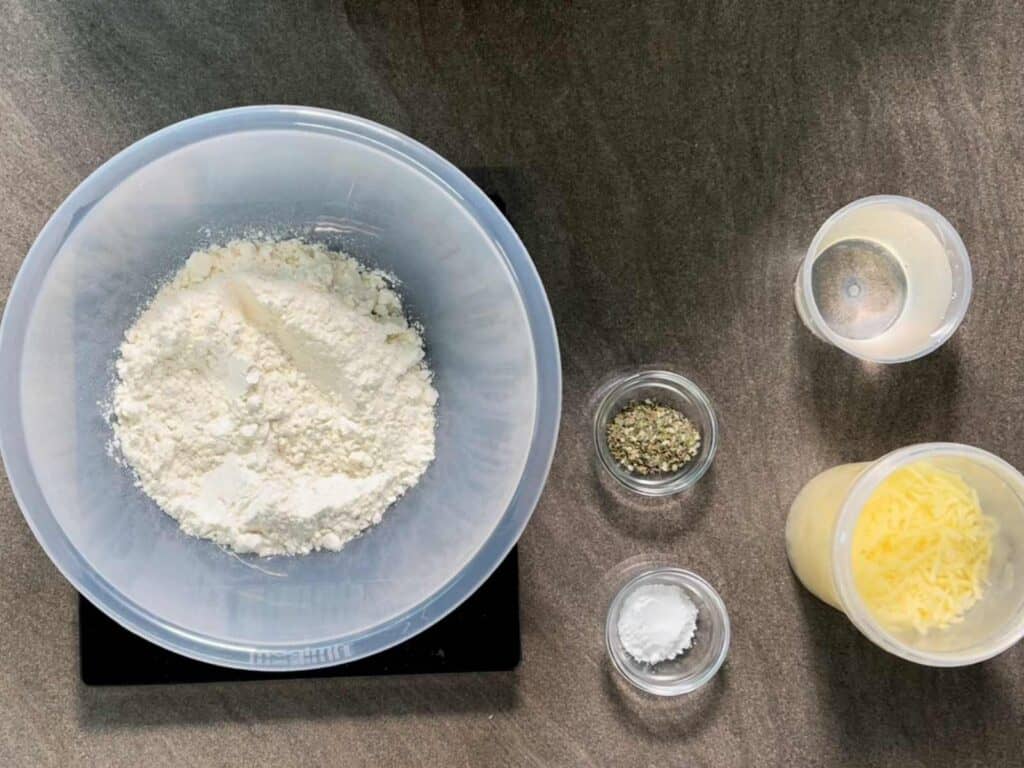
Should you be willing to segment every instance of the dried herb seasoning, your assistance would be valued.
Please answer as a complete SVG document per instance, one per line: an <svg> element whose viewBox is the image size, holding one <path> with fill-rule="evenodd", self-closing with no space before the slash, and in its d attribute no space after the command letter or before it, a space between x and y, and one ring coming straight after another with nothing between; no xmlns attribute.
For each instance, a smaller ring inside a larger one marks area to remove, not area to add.
<svg viewBox="0 0 1024 768"><path fill-rule="evenodd" d="M651 399L630 402L609 422L606 435L608 448L614 460L630 472L643 476L676 472L696 456L700 448L701 436L697 428L677 409L658 403Z"/></svg>

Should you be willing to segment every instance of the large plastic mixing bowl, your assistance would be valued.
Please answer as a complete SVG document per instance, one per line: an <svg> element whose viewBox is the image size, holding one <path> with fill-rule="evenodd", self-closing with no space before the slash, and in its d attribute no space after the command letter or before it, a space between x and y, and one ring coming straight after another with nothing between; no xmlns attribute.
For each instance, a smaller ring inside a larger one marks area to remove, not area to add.
<svg viewBox="0 0 1024 768"><path fill-rule="evenodd" d="M555 327L541 282L519 238L485 195L454 167L425 147L387 128L340 113L293 107L253 107L208 114L166 128L122 151L83 182L58 209L32 246L11 292L0 332L0 441L9 479L30 527L58 568L88 599L127 628L166 648L207 662L250 669L301 669L330 665L366 656L403 641L440 619L470 595L505 557L526 525L541 492L552 459L560 412L560 368ZM110 431L99 404L109 396L112 365L123 333L143 305L196 247L259 231L326 242L397 275L411 314L421 321L439 395L437 458L419 483L376 526L338 552L263 559L230 555L208 541L188 537L135 486L130 475L107 454Z"/></svg>

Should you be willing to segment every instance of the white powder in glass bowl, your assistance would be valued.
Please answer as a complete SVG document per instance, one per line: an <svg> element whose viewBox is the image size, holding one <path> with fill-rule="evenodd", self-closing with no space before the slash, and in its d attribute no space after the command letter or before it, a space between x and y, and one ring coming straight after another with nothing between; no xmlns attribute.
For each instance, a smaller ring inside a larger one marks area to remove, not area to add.
<svg viewBox="0 0 1024 768"><path fill-rule="evenodd" d="M670 584L648 584L637 587L625 597L618 619L617 628L620 640L626 652L638 662L654 664L675 658L692 646L698 617L698 609L682 588Z"/></svg>

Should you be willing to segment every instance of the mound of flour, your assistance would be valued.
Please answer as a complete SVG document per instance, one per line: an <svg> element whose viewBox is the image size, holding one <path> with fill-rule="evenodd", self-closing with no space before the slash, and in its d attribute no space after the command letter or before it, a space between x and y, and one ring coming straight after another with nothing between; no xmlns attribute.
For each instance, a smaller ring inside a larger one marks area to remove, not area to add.
<svg viewBox="0 0 1024 768"><path fill-rule="evenodd" d="M320 548L335 550L380 519L389 505L416 483L433 458L436 399L419 332L404 319L400 300L380 274L369 272L350 257L299 242L238 242L194 254L128 330L120 349L112 406L115 445L136 474L141 488L190 535L208 538L234 550L264 555L305 553Z"/></svg>

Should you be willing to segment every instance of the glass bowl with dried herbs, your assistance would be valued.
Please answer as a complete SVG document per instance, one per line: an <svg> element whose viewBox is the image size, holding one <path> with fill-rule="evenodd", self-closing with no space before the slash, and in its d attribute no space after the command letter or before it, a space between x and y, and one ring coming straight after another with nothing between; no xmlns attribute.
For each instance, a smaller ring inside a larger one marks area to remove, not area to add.
<svg viewBox="0 0 1024 768"><path fill-rule="evenodd" d="M691 488L708 470L716 452L718 437L717 419L711 401L699 386L679 374L662 370L644 370L617 378L602 389L594 417L594 441L600 464L612 477L629 490L647 496L668 496Z"/></svg>

